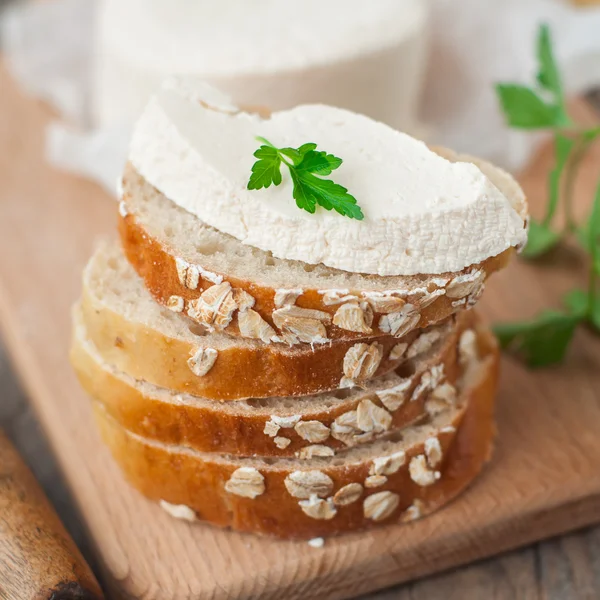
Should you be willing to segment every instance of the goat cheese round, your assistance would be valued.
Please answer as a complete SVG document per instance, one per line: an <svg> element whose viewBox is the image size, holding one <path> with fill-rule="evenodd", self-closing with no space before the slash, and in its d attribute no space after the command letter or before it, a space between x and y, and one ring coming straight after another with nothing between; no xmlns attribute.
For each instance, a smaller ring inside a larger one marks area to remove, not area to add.
<svg viewBox="0 0 600 600"><path fill-rule="evenodd" d="M197 216L203 222L252 246L271 252L276 257L324 265L346 271L383 275L430 274L457 271L526 242L527 205L519 187L509 175L486 164L485 173L471 162L452 162L429 149L424 143L367 117L338 108L321 105L305 105L263 117L238 110L227 96L196 80L169 79L151 100L135 127L129 159L143 177L176 204ZM364 221L353 220L319 207L313 215L297 207L292 195L293 185L286 167L282 166L283 183L260 190L246 189L258 146L257 135L265 138L278 147L296 147L309 142L343 159L343 164L328 177L348 189L363 210Z"/></svg>
<svg viewBox="0 0 600 600"><path fill-rule="evenodd" d="M321 102L363 113L402 129L417 129L416 114L426 60L428 41L429 3L423 0L303 0L301 4L288 0L102 0L99 9L95 78L94 110L96 123L103 125L133 121L164 78L171 75L197 75L228 93L242 105L265 106L272 110L290 108L299 104Z"/></svg>

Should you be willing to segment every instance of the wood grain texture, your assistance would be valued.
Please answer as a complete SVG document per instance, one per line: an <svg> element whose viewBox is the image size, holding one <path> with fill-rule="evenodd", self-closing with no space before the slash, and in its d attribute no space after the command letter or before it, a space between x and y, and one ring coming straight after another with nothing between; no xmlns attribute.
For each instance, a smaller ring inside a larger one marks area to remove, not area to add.
<svg viewBox="0 0 600 600"><path fill-rule="evenodd" d="M324 549L313 549L305 543L292 543L240 535L174 521L127 486L101 444L91 422L90 409L67 364L70 304L78 296L80 271L92 248L94 234L111 232L116 222L116 206L94 185L50 170L42 161L44 110L15 90L4 72L0 72L0 170L2 177L0 192L0 312L6 338L96 545L103 571L114 597L141 598L345 598L458 565L600 520L600 480L596 464L600 451L600 341L582 330L565 366L531 374L515 361L505 360L498 411L500 438L494 460L475 486L446 509L416 524L327 540ZM489 317L507 319L534 313L583 275L576 257L558 257L559 268L541 269L519 263L493 280L486 294L485 308ZM541 168L524 178L531 191L535 191ZM600 164L597 159L586 179Z"/></svg>
<svg viewBox="0 0 600 600"><path fill-rule="evenodd" d="M594 600L600 596L600 526L542 543L441 574L435 575L363 597L363 600L481 600ZM93 560L87 537L62 480L53 456L48 450L42 434L22 392L16 382L0 340L0 423L30 464L39 482L88 561Z"/></svg>
<svg viewBox="0 0 600 600"><path fill-rule="evenodd" d="M0 598L8 600L94 600L103 597L97 582L73 541L68 534L31 473L7 438L0 431Z"/></svg>

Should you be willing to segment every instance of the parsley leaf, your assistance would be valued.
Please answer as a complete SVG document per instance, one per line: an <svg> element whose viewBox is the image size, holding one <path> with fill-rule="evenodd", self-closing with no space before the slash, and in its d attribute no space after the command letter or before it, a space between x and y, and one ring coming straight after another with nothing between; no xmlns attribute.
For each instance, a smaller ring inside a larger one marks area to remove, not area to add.
<svg viewBox="0 0 600 600"><path fill-rule="evenodd" d="M567 126L572 122L567 114L566 103L560 73L554 55L552 39L549 26L544 23L539 30L537 42L537 52L538 66L537 81L542 88L552 96L555 105L557 109L557 125L562 126Z"/></svg>
<svg viewBox="0 0 600 600"><path fill-rule="evenodd" d="M497 84L496 90L509 126L522 129L539 129L555 127L560 121L560 112L556 106L547 103L533 90L526 86L515 84Z"/></svg>
<svg viewBox="0 0 600 600"><path fill-rule="evenodd" d="M568 126L571 122L566 110L566 104L560 74L554 56L550 31L548 25L542 25L539 30L537 42L537 50L538 70L536 80L540 91L523 85L513 84L497 84L496 90L503 110L510 126L522 129L540 129L564 126Z"/></svg>
<svg viewBox="0 0 600 600"><path fill-rule="evenodd" d="M547 24L543 24L540 28L538 35L537 48L537 56L539 67L537 79L541 86L551 92L558 95L562 94L562 89L559 72L554 58L550 30Z"/></svg>
<svg viewBox="0 0 600 600"><path fill-rule="evenodd" d="M356 200L349 194L346 188L329 180L321 179L309 172L290 171L294 185L293 196L298 207L313 213L317 204L328 210L333 209L341 215L360 220L364 217L361 210L356 204Z"/></svg>
<svg viewBox="0 0 600 600"><path fill-rule="evenodd" d="M522 322L496 325L494 330L502 347L508 349L521 356L530 367L541 367L557 363L563 360L577 325L581 322L582 316L575 314L570 314L558 311L544 311L533 320Z"/></svg>
<svg viewBox="0 0 600 600"><path fill-rule="evenodd" d="M297 167L297 171L312 173L323 176L328 175L342 164L343 160L323 151L319 151L311 150L305 154L301 163Z"/></svg>
<svg viewBox="0 0 600 600"><path fill-rule="evenodd" d="M527 243L522 254L526 259L534 259L539 257L547 252L557 245L561 238L561 235L553 231L546 225L531 219L530 223Z"/></svg>
<svg viewBox="0 0 600 600"><path fill-rule="evenodd" d="M280 168L282 164L288 167L293 184L293 196L298 207L312 214L316 213L316 207L319 206L327 210L334 210L343 216L359 220L365 218L356 200L345 187L323 177L329 175L342 165L342 159L326 152L317 150L317 145L313 143L304 144L298 148L277 148L263 137L257 139L264 144L253 155L260 160L254 163L248 185L248 190L266 188L272 184L279 185L282 180Z"/></svg>
<svg viewBox="0 0 600 600"><path fill-rule="evenodd" d="M282 180L281 171L280 173L281 159L277 149L263 144L253 155L259 159L252 167L252 174L248 183L248 189L255 189L268 188L272 184L276 186L280 184Z"/></svg>
<svg viewBox="0 0 600 600"><path fill-rule="evenodd" d="M587 291L580 289L573 289L565 295L563 300L565 305L571 314L578 315L583 318L587 315L588 305L588 295Z"/></svg>
<svg viewBox="0 0 600 600"><path fill-rule="evenodd" d="M298 149L290 148L289 147L280 149L280 153L286 156L291 159L294 165L297 166L303 161L305 156L316 149L317 145L313 143L308 143L299 147Z"/></svg>
<svg viewBox="0 0 600 600"><path fill-rule="evenodd" d="M565 296L564 301L571 313L579 315L587 319L592 326L597 330L600 331L600 299L595 299L591 307L589 306L590 302L590 296L588 291L580 289L576 289L571 291Z"/></svg>

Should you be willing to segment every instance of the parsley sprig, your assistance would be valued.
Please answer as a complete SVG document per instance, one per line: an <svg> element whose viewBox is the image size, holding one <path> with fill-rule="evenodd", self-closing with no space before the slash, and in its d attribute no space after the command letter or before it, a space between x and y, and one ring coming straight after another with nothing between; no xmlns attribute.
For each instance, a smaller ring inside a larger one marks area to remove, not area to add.
<svg viewBox="0 0 600 600"><path fill-rule="evenodd" d="M306 143L297 148L286 147L278 148L264 138L257 137L262 144L254 154L257 160L252 167L252 172L247 187L252 191L279 185L282 181L281 168L282 164L288 167L293 184L293 197L298 207L312 214L315 213L317 205L329 210L334 210L343 216L359 220L365 218L355 198L341 185L324 178L340 167L343 159L316 149L318 144Z"/></svg>
<svg viewBox="0 0 600 600"><path fill-rule="evenodd" d="M498 325L495 329L501 345L518 353L532 367L544 366L562 361L578 325L587 324L600 331L600 298L598 291L600 280L600 182L596 192L591 214L583 225L577 225L572 214L572 200L578 168L590 145L600 134L600 126L584 130L571 120L567 112L561 76L554 55L551 36L547 25L541 25L537 41L538 70L535 87L503 83L496 86L497 94L509 127L528 130L550 129L554 134L555 163L548 180L549 196L544 218L540 221L532 220L530 224L529 239L523 253L525 258L534 259L544 255L566 238L574 235L589 255L590 263L587 289L574 289L563 298L564 309L544 311L532 320ZM552 225L561 204L565 214L565 225L559 230Z"/></svg>

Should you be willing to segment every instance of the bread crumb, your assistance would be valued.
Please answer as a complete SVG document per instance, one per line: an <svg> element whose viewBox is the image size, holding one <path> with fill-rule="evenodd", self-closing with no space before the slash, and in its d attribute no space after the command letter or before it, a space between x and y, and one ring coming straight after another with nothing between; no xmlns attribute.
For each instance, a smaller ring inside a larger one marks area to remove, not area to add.
<svg viewBox="0 0 600 600"><path fill-rule="evenodd" d="M192 522L196 520L196 515L194 511L190 508L184 505L177 505L169 503L163 500L160 500L159 504L161 508L175 518L187 521Z"/></svg>

